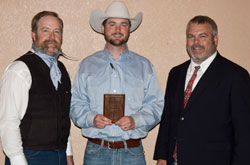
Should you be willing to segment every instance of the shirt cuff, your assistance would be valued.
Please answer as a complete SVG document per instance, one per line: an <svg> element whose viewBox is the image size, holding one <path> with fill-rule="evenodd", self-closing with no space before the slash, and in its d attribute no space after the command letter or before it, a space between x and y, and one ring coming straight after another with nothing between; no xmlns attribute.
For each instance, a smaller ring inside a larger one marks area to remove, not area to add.
<svg viewBox="0 0 250 165"><path fill-rule="evenodd" d="M67 147L66 152L67 157L68 156L72 156L73 154L71 140L71 136L69 136L68 139Z"/></svg>
<svg viewBox="0 0 250 165"><path fill-rule="evenodd" d="M135 128L138 128L142 126L142 122L140 114L134 114L130 116L134 119L135 124Z"/></svg>
<svg viewBox="0 0 250 165"><path fill-rule="evenodd" d="M94 119L98 113L94 111L91 111L88 116L87 121L88 128L89 127L94 127Z"/></svg>
<svg viewBox="0 0 250 165"><path fill-rule="evenodd" d="M18 155L12 156L10 158L11 165L28 165L27 161L24 154L23 153Z"/></svg>

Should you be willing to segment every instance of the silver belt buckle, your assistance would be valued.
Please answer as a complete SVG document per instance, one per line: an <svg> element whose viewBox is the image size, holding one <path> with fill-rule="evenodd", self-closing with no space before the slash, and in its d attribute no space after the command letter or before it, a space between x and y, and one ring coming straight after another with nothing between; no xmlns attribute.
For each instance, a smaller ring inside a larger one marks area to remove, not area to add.
<svg viewBox="0 0 250 165"><path fill-rule="evenodd" d="M111 142L107 141L108 143L108 149L112 149L110 147L110 143Z"/></svg>

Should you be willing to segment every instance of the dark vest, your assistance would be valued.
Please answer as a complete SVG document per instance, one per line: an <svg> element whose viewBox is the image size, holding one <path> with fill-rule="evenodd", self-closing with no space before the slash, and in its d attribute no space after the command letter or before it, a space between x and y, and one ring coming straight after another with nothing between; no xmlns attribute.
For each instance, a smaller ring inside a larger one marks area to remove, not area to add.
<svg viewBox="0 0 250 165"><path fill-rule="evenodd" d="M63 64L58 60L58 66L62 74L61 83L58 83L58 89L56 90L50 77L50 70L46 63L39 57L31 52L29 52L17 59L24 62L29 69L32 78L32 82L31 87L29 91L29 97L28 106L24 117L21 121L20 127L23 146L24 150L53 150L66 148L70 129L70 119L69 115L71 95L71 84L69 76Z"/></svg>

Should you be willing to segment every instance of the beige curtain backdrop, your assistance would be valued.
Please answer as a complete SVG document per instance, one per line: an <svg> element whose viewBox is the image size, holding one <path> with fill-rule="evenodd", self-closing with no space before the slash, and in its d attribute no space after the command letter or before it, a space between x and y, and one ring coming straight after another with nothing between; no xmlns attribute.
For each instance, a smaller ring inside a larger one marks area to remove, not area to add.
<svg viewBox="0 0 250 165"><path fill-rule="evenodd" d="M147 58L154 64L163 93L165 93L165 87L169 71L174 66L183 62L189 58L185 49L185 30L187 22L195 15L207 15L214 19L217 23L219 28L219 45L218 49L223 56L243 66L250 72L250 60L249 56L250 48L250 23L249 19L250 11L250 0L125 0L125 1L133 18L139 11L143 11L143 20L141 25L137 30L131 34L130 39L128 43L129 49L134 51ZM61 59L63 61L71 75L74 79L78 65L83 58L103 48L105 43L103 36L94 32L89 25L88 21L91 11L98 8L104 10L113 0L48 0L44 1L38 0L0 0L0 76L2 76L4 70L9 63L28 51L31 47L31 19L37 13L43 10L50 10L55 11L61 16L64 21L63 49L66 54L77 59L79 61L72 61ZM72 138L74 159L76 165L82 164L83 157L86 143L86 138L82 137L80 129L72 123L71 134ZM156 126L143 141L147 164L151 165L156 163L152 159L158 130L158 126ZM4 153L0 151L0 164L4 163Z"/></svg>

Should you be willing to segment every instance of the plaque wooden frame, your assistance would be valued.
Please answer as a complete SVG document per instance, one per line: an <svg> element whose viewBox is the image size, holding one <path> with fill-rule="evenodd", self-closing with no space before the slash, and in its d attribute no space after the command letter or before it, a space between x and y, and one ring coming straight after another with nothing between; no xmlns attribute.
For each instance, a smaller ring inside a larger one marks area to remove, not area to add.
<svg viewBox="0 0 250 165"><path fill-rule="evenodd" d="M124 116L125 104L125 94L104 94L104 100L103 115L108 118L112 120L112 123L114 123L120 119L120 118Z"/></svg>

